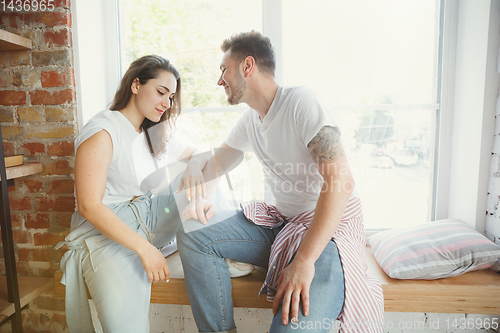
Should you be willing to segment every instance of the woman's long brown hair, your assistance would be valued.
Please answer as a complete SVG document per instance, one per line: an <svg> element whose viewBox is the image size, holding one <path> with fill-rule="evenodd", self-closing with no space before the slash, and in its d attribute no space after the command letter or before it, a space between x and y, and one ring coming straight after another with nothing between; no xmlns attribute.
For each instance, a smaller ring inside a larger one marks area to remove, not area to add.
<svg viewBox="0 0 500 333"><path fill-rule="evenodd" d="M157 55L147 55L133 61L124 75L109 110L118 111L124 109L129 102L132 95L131 86L136 77L141 85L146 84L149 80L158 77L161 71L166 71L171 73L175 76L177 83L176 91L170 108L163 114L158 122L153 122L146 117L140 126L145 133L151 154L156 157L166 152L166 144L168 140L167 133L167 127L173 128L175 121L181 110L181 81L179 73L169 60ZM151 128L155 126L154 130Z"/></svg>

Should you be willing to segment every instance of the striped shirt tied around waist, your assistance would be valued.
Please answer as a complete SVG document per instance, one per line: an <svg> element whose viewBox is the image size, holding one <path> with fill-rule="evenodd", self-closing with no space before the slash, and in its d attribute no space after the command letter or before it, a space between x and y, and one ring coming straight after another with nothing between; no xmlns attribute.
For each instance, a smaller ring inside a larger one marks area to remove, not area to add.
<svg viewBox="0 0 500 333"><path fill-rule="evenodd" d="M370 333L382 332L383 321L384 303L381 285L377 280L366 275L367 268L361 200L357 197L350 199L346 207L340 223L332 237L335 241L338 248L344 273L345 291L344 307L339 317L341 324L340 333L353 333L357 332ZM267 292L267 301L273 301L277 291L277 282L282 272L292 259L308 229L314 215L314 210L307 211L287 219L272 205L261 202L241 202L241 207L246 218L256 224L266 228L275 228L287 223L278 234L271 248L268 270L265 281L260 289L259 296Z"/></svg>

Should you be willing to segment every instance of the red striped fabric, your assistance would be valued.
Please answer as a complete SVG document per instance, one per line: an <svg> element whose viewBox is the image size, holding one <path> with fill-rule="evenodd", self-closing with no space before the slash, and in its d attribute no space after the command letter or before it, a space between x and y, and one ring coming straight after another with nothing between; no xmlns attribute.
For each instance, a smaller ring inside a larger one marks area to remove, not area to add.
<svg viewBox="0 0 500 333"><path fill-rule="evenodd" d="M332 238L336 241L344 272L345 288L345 297L343 310L339 316L341 327L339 333L377 333L382 332L383 323L384 303L381 285L376 279L367 276L367 263L365 251L365 242L361 200L357 198L352 198L348 203L340 223ZM277 288L277 281L282 271L290 261L300 244L309 226L314 214L314 209L292 217L278 235L273 244L269 260L269 269L264 283L259 294L260 296L266 286L268 301L273 301ZM257 224L266 227L275 227L285 223L285 218L274 206L259 202L246 202L241 204L243 212L248 219Z"/></svg>

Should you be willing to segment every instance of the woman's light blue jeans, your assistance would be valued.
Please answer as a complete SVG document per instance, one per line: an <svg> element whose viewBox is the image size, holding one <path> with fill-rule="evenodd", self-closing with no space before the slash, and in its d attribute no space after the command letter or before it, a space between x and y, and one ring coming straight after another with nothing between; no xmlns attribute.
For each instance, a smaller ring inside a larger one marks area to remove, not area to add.
<svg viewBox="0 0 500 333"><path fill-rule="evenodd" d="M184 271L186 287L197 326L200 332L235 332L235 324L233 316L233 304L231 294L231 281L224 258L229 258L267 268L272 243L283 226L272 229L265 228L248 221L241 211L219 211L209 222L209 226L194 231L186 232L193 229L193 225L202 224L198 221L188 220L184 222L184 230L180 229L177 236L179 251ZM301 304L297 323L291 323L289 318L289 325L281 325L281 306L271 325L269 333L294 332L328 332L341 311L344 301L344 277L337 246L332 239L315 264L315 275L310 288L310 311L307 317L303 316Z"/></svg>
<svg viewBox="0 0 500 333"><path fill-rule="evenodd" d="M93 332L85 287L78 283L82 274L94 302L104 332L123 333L149 333L149 310L151 286L138 255L104 236L79 214L74 213L72 223L72 231L64 243L70 248L63 258L66 288L66 312L68 325L70 332ZM173 240L181 224L181 220L178 207L183 208L187 202L184 192L174 194L181 179L179 175L169 186L162 189L157 195L153 196L149 193L131 201L108 205L122 221L147 240L147 228L155 235L151 243L159 249ZM78 289L83 286L83 293Z"/></svg>

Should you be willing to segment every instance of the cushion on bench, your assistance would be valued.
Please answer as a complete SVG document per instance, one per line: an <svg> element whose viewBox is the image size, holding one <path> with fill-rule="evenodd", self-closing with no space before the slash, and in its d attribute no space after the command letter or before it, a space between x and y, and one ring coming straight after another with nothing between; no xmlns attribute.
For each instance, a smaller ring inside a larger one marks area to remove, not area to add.
<svg viewBox="0 0 500 333"><path fill-rule="evenodd" d="M449 220L441 220L406 228L397 228L377 233L368 237L367 240L373 250L374 256L381 267L391 278L406 279L434 279L457 276L473 270L489 268L500 258L500 247L462 221L447 219Z"/></svg>

